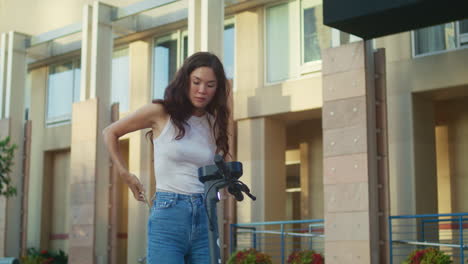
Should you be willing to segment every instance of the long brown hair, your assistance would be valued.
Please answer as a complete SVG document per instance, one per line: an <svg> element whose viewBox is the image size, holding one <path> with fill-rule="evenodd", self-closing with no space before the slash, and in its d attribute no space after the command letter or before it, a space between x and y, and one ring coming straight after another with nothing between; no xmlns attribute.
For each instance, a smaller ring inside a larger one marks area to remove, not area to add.
<svg viewBox="0 0 468 264"><path fill-rule="evenodd" d="M225 74L224 68L217 56L209 52L196 52L185 60L182 66L176 73L174 78L165 89L164 100L153 100L153 103L158 103L163 105L166 111L170 116L173 123L179 132L175 138L177 141L185 136L185 129L184 125L188 125L187 120L191 117L195 110L195 108L189 99L190 75L194 70L200 67L208 67L212 69L216 77L217 82L217 86L215 94L210 103L206 106L205 110L214 117L214 124L211 124L217 148L216 153L222 154L224 158L229 154L228 131L228 120L230 115L230 111L228 107L228 97L230 93ZM152 140L153 136L151 129L146 135Z"/></svg>

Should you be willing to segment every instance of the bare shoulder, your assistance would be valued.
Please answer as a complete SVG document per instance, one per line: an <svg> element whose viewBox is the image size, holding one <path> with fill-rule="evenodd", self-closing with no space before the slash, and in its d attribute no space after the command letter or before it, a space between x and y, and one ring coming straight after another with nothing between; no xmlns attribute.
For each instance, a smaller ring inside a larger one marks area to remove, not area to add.
<svg viewBox="0 0 468 264"><path fill-rule="evenodd" d="M163 104L159 103L152 103L145 106L143 107L147 108L148 113L150 114L147 116L151 116L152 124L151 129L152 127L153 137L155 137L159 136L169 120L169 115L166 110Z"/></svg>
<svg viewBox="0 0 468 264"><path fill-rule="evenodd" d="M142 110L147 111L149 115L153 116L156 119L161 119L159 118L166 119L168 115L163 104L159 103L149 103L142 107Z"/></svg>

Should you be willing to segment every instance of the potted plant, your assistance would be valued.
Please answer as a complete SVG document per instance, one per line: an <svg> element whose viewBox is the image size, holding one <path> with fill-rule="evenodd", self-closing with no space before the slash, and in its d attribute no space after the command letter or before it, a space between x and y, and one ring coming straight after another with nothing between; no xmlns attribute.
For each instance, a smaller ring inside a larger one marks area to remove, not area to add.
<svg viewBox="0 0 468 264"><path fill-rule="evenodd" d="M227 263L228 264L272 264L271 257L268 255L264 253L260 252L253 248L249 248L251 249L246 249L237 251L233 254L232 254Z"/></svg>
<svg viewBox="0 0 468 264"><path fill-rule="evenodd" d="M303 251L295 251L290 254L287 261L288 264L324 264L324 259L322 255L312 250L305 250Z"/></svg>
<svg viewBox="0 0 468 264"><path fill-rule="evenodd" d="M413 251L408 257L406 261L402 263L405 264L448 264L452 263L449 256L447 255L443 252L438 249L434 248L427 248L425 249L421 249Z"/></svg>

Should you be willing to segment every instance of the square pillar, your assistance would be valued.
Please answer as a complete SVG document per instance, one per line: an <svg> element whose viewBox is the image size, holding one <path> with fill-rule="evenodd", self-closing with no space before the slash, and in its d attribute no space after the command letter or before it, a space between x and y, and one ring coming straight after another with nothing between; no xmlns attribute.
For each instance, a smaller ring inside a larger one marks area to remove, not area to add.
<svg viewBox="0 0 468 264"><path fill-rule="evenodd" d="M375 100L374 83L374 61L370 43L359 42L325 50L323 57L323 107L322 111L324 163L324 190L325 246L325 258L328 263L379 263L378 232L377 160Z"/></svg>
<svg viewBox="0 0 468 264"><path fill-rule="evenodd" d="M189 56L195 52L202 51L208 51L214 53L221 59L223 54L223 43L224 21L224 1L214 0L189 0L188 23L188 39L189 43L188 52Z"/></svg>
<svg viewBox="0 0 468 264"><path fill-rule="evenodd" d="M69 250L69 258L71 263L107 263L108 252L109 200L109 190L110 160L102 138L102 130L110 124L111 116L110 97L112 52L113 48L113 41L111 19L112 7L95 0L92 7L91 40L88 32L89 28L86 23L89 19L89 8L84 11L84 34L82 46L85 47L82 56L86 60L82 68L82 75L89 78L81 80L83 84L81 96L81 102L73 104L72 121L71 174L70 176L72 221L70 233Z"/></svg>
<svg viewBox="0 0 468 264"><path fill-rule="evenodd" d="M17 193L15 196L11 197L6 200L6 215L4 228L5 232L5 241L4 254L7 256L18 257L20 253L21 237L21 221L22 206L23 166L24 116L24 94L27 69L26 56L26 41L30 37L20 33L10 31L7 37L3 34L0 40L2 46L2 51L0 51L0 67L2 67L0 74L6 74L0 80L0 93L3 93L3 107L3 116L0 118L9 120L9 128L5 136L10 136L11 143L17 145L14 155L12 170L10 174L12 181L12 185L16 187Z"/></svg>
<svg viewBox="0 0 468 264"><path fill-rule="evenodd" d="M284 124L277 120L268 118L257 118L238 121L238 134L243 136L238 137L238 141L237 145L239 161L243 163L243 176L239 179L249 186L252 192L258 198L255 202L247 199L237 204L237 222L242 223L249 222L276 221L283 220L286 212L286 171L285 162L286 140L286 130Z"/></svg>
<svg viewBox="0 0 468 264"><path fill-rule="evenodd" d="M130 99L130 111L133 112L146 104L151 102L151 58L150 54L152 46L150 42L141 41L137 41L130 44L129 49L129 58L131 67L130 72ZM129 140L129 170L139 178L145 189L148 200L150 200L155 191L152 170L153 165L151 152L152 148L151 142L145 138L146 129L130 133ZM146 256L147 238L147 229L146 229L149 213L147 206L144 204L135 200L131 191L128 191L128 217L127 264Z"/></svg>

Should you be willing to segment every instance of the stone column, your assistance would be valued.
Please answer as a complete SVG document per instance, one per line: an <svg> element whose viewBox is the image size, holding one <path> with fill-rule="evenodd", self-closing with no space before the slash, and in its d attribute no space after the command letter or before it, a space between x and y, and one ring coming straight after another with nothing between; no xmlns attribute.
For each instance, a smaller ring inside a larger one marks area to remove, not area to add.
<svg viewBox="0 0 468 264"><path fill-rule="evenodd" d="M143 41L138 41L130 44L129 50L130 70L130 111L132 112L146 104L151 102L151 83L150 79L151 75L151 57L150 55L151 43ZM147 236L146 229L149 212L146 205L135 200L131 191L128 191L128 238L127 242L128 248L128 253L127 262L132 263L146 255ZM145 188L147 197L150 200L155 189L150 185L155 182L151 180L152 174L151 172L152 168L151 142L145 138L146 131L141 130L130 133L129 140L129 170L139 178Z"/></svg>
<svg viewBox="0 0 468 264"><path fill-rule="evenodd" d="M111 69L113 42L111 20L111 11L112 7L96 1L92 8L92 27L91 40L85 30L82 45L88 53L82 54L82 58L91 58L82 67L82 72L89 72L89 78L81 81L87 84L81 87L87 90L81 92L81 102L73 104L72 121L71 174L70 180L71 188L71 203L72 219L69 246L70 263L107 263L109 196L109 176L110 168L109 157L104 145L101 131L110 124L111 115L110 100ZM83 20L88 22L86 15ZM85 48L91 46L91 50Z"/></svg>
<svg viewBox="0 0 468 264"><path fill-rule="evenodd" d="M21 218L22 210L23 160L24 122L24 95L26 75L27 70L26 65L26 47L25 43L29 36L12 31L8 33L6 53L6 62L1 74L5 74L4 83L4 105L3 118L9 120L9 129L7 135L10 136L11 143L17 145L14 156L12 170L10 174L12 181L12 185L16 187L17 192L15 196L11 197L6 200L5 247L5 256L18 257L20 253L21 237Z"/></svg>
<svg viewBox="0 0 468 264"><path fill-rule="evenodd" d="M241 180L250 187L252 192L258 199L254 202L247 198L242 202L238 204L237 220L239 223L263 221L283 220L285 215L286 187L285 155L286 145L286 133L284 124L277 120L266 118L251 119L238 121L238 134L243 136L238 138L237 148L238 148L238 160L243 163L243 168L244 172Z"/></svg>
<svg viewBox="0 0 468 264"><path fill-rule="evenodd" d="M322 114L323 130L324 180L325 256L327 263L379 263L377 204L377 166L375 108L373 51L367 45L370 43L359 42L334 48L327 49L323 55L323 105Z"/></svg>

